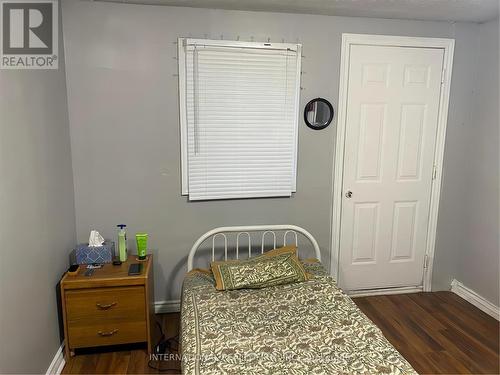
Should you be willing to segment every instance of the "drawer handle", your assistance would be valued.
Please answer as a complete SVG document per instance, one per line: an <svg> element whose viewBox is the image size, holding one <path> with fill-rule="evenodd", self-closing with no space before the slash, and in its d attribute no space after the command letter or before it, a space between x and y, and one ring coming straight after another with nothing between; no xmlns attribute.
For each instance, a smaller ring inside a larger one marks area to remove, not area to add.
<svg viewBox="0 0 500 375"><path fill-rule="evenodd" d="M114 330L107 332L98 331L98 335L104 337L111 336L117 333L118 331L118 329L114 329Z"/></svg>
<svg viewBox="0 0 500 375"><path fill-rule="evenodd" d="M118 304L116 303L118 302L111 302L113 303L105 304L96 303L96 306L101 309L105 310L110 308Z"/></svg>

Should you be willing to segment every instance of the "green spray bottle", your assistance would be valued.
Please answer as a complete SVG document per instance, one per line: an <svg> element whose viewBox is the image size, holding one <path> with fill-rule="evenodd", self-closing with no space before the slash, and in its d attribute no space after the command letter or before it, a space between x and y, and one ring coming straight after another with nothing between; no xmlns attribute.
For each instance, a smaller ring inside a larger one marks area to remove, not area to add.
<svg viewBox="0 0 500 375"><path fill-rule="evenodd" d="M127 259L127 247L126 226L125 224L120 224L116 226L119 228L118 233L118 244L119 258L121 262L125 262Z"/></svg>

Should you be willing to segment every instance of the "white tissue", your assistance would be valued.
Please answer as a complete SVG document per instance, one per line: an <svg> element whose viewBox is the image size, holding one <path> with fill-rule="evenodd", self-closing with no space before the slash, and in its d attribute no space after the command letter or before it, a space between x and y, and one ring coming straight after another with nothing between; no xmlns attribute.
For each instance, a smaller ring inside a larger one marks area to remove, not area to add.
<svg viewBox="0 0 500 375"><path fill-rule="evenodd" d="M90 233L89 240L89 246L92 247L97 247L102 246L104 242L104 238L100 235L98 231L94 230L93 229Z"/></svg>

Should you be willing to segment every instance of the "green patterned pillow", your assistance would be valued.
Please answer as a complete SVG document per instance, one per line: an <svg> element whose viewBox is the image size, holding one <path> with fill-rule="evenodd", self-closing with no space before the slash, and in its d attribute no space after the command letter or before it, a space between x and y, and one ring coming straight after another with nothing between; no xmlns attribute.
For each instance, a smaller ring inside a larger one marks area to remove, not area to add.
<svg viewBox="0 0 500 375"><path fill-rule="evenodd" d="M238 261L215 261L211 263L211 267L216 283L216 290L231 290L249 288L256 289L285 284L307 281L308 276L303 266L300 262L297 256L295 247L284 247L286 248L276 249L257 257L246 260Z"/></svg>

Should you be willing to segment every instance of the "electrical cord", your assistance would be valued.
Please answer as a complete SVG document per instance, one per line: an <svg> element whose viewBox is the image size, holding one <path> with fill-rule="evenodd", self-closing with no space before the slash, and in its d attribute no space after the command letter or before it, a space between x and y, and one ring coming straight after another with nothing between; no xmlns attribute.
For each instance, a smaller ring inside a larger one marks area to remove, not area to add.
<svg viewBox="0 0 500 375"><path fill-rule="evenodd" d="M179 353L179 336L177 335L166 339L164 334L163 329L160 323L156 322L160 330L161 335L159 340L157 344L154 349L154 354L161 356L169 356L171 359L171 356L178 357ZM148 362L148 367L163 373L178 374L180 373L180 369L178 365L179 360L167 359L169 360L161 359L158 360L154 359L150 359ZM163 362L172 362L177 363L177 366L174 367L171 365L167 367L164 367L159 364Z"/></svg>

